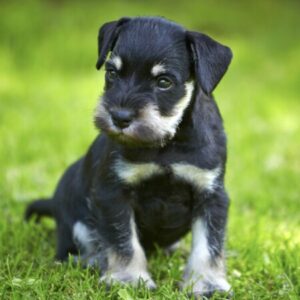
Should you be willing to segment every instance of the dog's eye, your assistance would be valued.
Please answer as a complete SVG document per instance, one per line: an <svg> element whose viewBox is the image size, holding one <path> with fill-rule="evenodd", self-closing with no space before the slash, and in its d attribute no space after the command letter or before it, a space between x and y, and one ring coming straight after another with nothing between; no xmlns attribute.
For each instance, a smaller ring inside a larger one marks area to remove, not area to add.
<svg viewBox="0 0 300 300"><path fill-rule="evenodd" d="M169 78L165 77L159 77L157 80L157 84L158 88L162 89L163 90L169 89L172 85L172 81Z"/></svg>
<svg viewBox="0 0 300 300"><path fill-rule="evenodd" d="M106 71L106 75L108 79L112 81L112 80L116 79L118 74L117 73L115 70L111 69L107 70Z"/></svg>

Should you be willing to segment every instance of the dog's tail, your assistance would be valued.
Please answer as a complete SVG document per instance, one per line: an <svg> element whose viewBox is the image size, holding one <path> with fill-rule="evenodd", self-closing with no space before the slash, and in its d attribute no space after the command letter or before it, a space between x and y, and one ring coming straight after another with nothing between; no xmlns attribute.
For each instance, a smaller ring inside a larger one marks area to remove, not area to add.
<svg viewBox="0 0 300 300"><path fill-rule="evenodd" d="M36 215L36 219L37 223L39 221L41 217L47 216L49 217L53 217L53 200L51 199L39 199L29 204L26 209L24 217L26 221L29 221L33 215Z"/></svg>

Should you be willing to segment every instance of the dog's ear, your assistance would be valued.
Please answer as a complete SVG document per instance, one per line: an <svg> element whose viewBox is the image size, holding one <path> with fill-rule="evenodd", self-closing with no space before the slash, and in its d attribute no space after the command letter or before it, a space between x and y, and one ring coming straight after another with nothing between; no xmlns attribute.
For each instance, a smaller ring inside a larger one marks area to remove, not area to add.
<svg viewBox="0 0 300 300"><path fill-rule="evenodd" d="M217 85L225 73L230 63L232 58L232 54L231 49L217 42L208 36L197 32L189 32L188 30L187 34L188 42L190 45L195 71L195 75L198 82L202 89L206 94L210 94L214 89Z"/></svg>
<svg viewBox="0 0 300 300"><path fill-rule="evenodd" d="M118 35L121 27L122 25L130 20L130 18L122 18L119 20L106 23L99 29L98 38L98 59L96 64L96 68L99 70L105 61L108 53L111 51Z"/></svg>

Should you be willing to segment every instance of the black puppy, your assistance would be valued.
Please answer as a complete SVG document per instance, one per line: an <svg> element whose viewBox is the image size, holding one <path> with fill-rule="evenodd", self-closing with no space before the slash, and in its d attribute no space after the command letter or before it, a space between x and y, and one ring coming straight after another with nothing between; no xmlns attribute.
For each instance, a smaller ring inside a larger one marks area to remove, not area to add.
<svg viewBox="0 0 300 300"><path fill-rule="evenodd" d="M68 168L59 183L52 200L34 202L28 208L26 214L27 220L32 214L53 216L57 224L57 259L66 260L69 253L78 254L86 264L99 266L102 273L101 280L109 283L113 281L129 283L135 285L142 279L148 287L156 287L147 270L145 250L151 250L155 244L165 247L172 245L192 229L192 247L183 278L183 287L191 286L194 294L206 294L216 290L227 291L231 288L226 280L223 247L229 199L224 188L224 179L226 156L226 139L219 110L211 94L226 71L232 57L231 50L201 33L187 31L180 26L160 18L125 18L107 23L100 28L98 39L99 51L97 70L105 63L106 72L105 92L96 109L95 124L103 132L94 142L85 156Z"/></svg>

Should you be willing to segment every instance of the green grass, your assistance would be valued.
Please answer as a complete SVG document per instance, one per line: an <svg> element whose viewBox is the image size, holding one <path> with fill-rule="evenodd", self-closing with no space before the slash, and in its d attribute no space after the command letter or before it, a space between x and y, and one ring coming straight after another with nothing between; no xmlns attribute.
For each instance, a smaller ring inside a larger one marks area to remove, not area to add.
<svg viewBox="0 0 300 300"><path fill-rule="evenodd" d="M170 257L165 257L161 251L149 259L149 267L159 287L152 293L143 288L137 289L114 286L110 292L98 284L98 272L67 264L60 264L53 261L55 242L53 221L45 220L40 224L24 224L22 217L26 203L33 198L51 194L60 175L67 165L83 154L97 133L92 124L92 112L103 85L103 73L95 71L97 30L102 23L127 15L163 15L190 28L203 31L233 48L234 59L229 71L215 93L224 118L229 140L229 156L227 178L227 187L232 199L227 240L228 276L235 293L235 299L300 299L300 216L299 212L300 182L300 101L300 75L299 2L295 1L167 1L163 2L147 1L64 2L52 1L1 2L0 15L0 233L0 299L187 299L177 288L188 252L188 237L182 247Z"/></svg>

